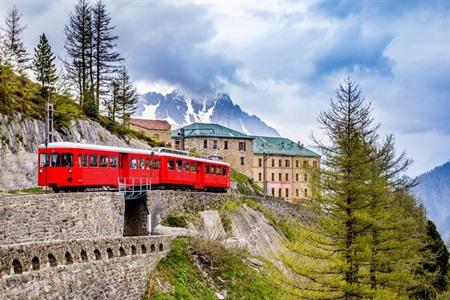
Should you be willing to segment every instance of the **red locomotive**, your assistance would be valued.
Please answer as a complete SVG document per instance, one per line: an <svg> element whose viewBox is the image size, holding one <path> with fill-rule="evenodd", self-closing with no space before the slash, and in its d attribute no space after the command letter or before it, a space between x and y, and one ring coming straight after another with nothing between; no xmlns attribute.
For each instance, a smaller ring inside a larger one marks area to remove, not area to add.
<svg viewBox="0 0 450 300"><path fill-rule="evenodd" d="M38 151L38 186L50 186L55 192L64 191L83 191L87 189L106 188L117 190L121 187L132 189L145 185L155 189L176 188L223 192L230 187L230 164L220 161L191 157L185 152L172 149L162 148L151 150L144 150L64 142L50 143L47 147L40 145Z"/></svg>

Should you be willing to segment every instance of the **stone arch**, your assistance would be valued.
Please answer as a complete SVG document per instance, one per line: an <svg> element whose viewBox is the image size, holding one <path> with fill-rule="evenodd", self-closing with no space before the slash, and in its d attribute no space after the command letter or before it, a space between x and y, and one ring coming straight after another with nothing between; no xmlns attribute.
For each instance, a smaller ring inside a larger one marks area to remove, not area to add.
<svg viewBox="0 0 450 300"><path fill-rule="evenodd" d="M119 251L121 257L126 256L126 253L123 247L121 247L120 246Z"/></svg>
<svg viewBox="0 0 450 300"><path fill-rule="evenodd" d="M88 260L87 254L85 250L82 250L80 254L81 260L83 262L87 262Z"/></svg>
<svg viewBox="0 0 450 300"><path fill-rule="evenodd" d="M23 270L22 271L22 266L19 260L18 259L14 259L13 262L13 266L14 274L22 274Z"/></svg>
<svg viewBox="0 0 450 300"><path fill-rule="evenodd" d="M136 248L133 244L131 247L131 253L132 255L136 255L137 251L136 252Z"/></svg>
<svg viewBox="0 0 450 300"><path fill-rule="evenodd" d="M65 255L65 264L68 265L73 264L73 259L70 253L68 252L66 252Z"/></svg>
<svg viewBox="0 0 450 300"><path fill-rule="evenodd" d="M155 246L153 243L151 246L151 252L155 252Z"/></svg>
<svg viewBox="0 0 450 300"><path fill-rule="evenodd" d="M159 246L159 251L163 251L163 243L160 243Z"/></svg>
<svg viewBox="0 0 450 300"><path fill-rule="evenodd" d="M101 254L99 250L97 249L95 249L94 252L95 260L101 260Z"/></svg>
<svg viewBox="0 0 450 300"><path fill-rule="evenodd" d="M114 256L113 250L110 248L107 249L107 254L109 259L113 258Z"/></svg>
<svg viewBox="0 0 450 300"><path fill-rule="evenodd" d="M141 250L142 254L144 254L148 251L147 250L145 246L146 245L141 245Z"/></svg>
<svg viewBox="0 0 450 300"><path fill-rule="evenodd" d="M51 267L55 267L57 266L57 262L56 259L54 255L50 253L49 255L48 253L48 260Z"/></svg>
<svg viewBox="0 0 450 300"><path fill-rule="evenodd" d="M39 270L40 268L40 263L39 258L35 256L34 258L33 256L32 263L32 270Z"/></svg>

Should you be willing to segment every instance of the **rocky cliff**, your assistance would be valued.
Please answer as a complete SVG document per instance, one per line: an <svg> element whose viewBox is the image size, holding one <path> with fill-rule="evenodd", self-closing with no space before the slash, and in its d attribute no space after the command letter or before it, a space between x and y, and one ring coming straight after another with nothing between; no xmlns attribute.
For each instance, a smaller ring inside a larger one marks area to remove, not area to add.
<svg viewBox="0 0 450 300"><path fill-rule="evenodd" d="M36 185L37 177L37 147L44 142L45 123L36 119L24 117L20 114L14 114L10 116L0 114L0 189L15 189L28 187ZM65 141L104 145L130 147L146 149L150 147L140 140L120 137L111 133L98 123L88 119L81 119L71 122L70 128L63 128L56 132L55 137L56 141Z"/></svg>

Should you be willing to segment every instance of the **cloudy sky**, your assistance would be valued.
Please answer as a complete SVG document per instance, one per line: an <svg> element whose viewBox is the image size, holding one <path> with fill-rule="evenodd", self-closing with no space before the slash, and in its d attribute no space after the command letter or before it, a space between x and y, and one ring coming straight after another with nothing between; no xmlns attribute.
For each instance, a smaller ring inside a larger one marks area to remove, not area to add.
<svg viewBox="0 0 450 300"><path fill-rule="evenodd" d="M149 1L142 0L106 1L119 37L118 46L135 81L140 92L154 91L169 92L175 88L192 95L226 92L246 111L257 115L283 135L309 144L311 135L321 135L317 122L318 113L328 107L330 98L334 96L337 85L349 76L359 82L364 96L374 104L376 120L382 124L382 133L395 133L398 151L405 150L415 162L409 174L416 175L450 159L450 1L379 0L361 1L357 0L325 1ZM27 28L23 38L30 51L37 42L39 33L45 32L58 56L63 57L64 29L76 0L17 1L0 1L0 11L4 14L14 3L20 9Z"/></svg>

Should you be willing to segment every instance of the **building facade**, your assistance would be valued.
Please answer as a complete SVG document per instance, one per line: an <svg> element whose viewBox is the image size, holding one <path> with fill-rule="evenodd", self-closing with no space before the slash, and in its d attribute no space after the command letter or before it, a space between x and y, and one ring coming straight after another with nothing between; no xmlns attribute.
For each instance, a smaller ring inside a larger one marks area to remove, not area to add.
<svg viewBox="0 0 450 300"><path fill-rule="evenodd" d="M267 137L255 136L253 142L253 155L251 176L254 181L264 189L267 195L282 198L288 201L296 202L302 199L306 199L312 196L311 173L311 169L320 167L320 156L307 148L286 138L278 137Z"/></svg>
<svg viewBox="0 0 450 300"><path fill-rule="evenodd" d="M128 122L130 128L139 131L152 138L156 139L161 142L163 142L167 145L171 145L172 140L171 139L171 125L165 120L152 120L146 119L130 118Z"/></svg>
<svg viewBox="0 0 450 300"><path fill-rule="evenodd" d="M229 163L233 169L250 177L251 173L253 156L253 137L244 134L226 127L217 124L203 123L194 123L181 128L184 130L184 148L188 151L194 151L203 157L220 156L224 161ZM172 137L175 147L180 150L182 143L181 129L172 131Z"/></svg>

